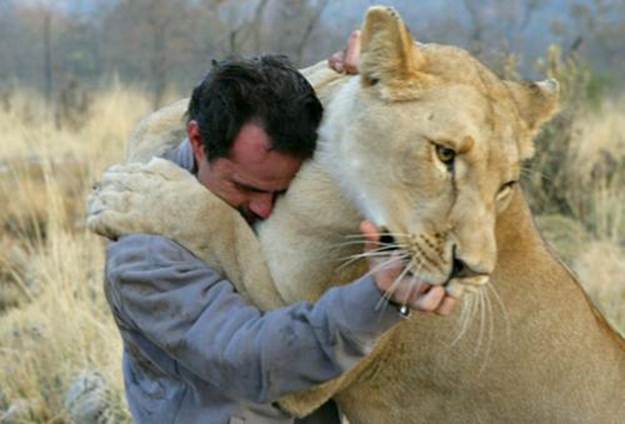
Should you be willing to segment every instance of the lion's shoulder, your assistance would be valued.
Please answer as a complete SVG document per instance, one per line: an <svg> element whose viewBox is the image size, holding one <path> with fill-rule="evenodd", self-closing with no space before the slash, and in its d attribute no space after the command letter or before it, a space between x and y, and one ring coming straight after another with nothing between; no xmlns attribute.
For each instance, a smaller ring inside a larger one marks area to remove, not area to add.
<svg viewBox="0 0 625 424"><path fill-rule="evenodd" d="M176 146L184 138L185 134L184 116L188 105L188 97L177 101L154 112L145 117L138 123L129 139L127 147L127 162L148 162L152 157L161 156L168 150Z"/></svg>

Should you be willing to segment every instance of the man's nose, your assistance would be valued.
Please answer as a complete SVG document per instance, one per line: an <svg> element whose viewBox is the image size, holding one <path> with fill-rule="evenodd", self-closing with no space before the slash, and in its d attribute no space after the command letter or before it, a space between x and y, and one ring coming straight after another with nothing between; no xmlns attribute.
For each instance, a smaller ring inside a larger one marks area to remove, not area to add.
<svg viewBox="0 0 625 424"><path fill-rule="evenodd" d="M275 197L273 193L257 193L250 202L248 206L251 211L263 219L265 219L269 217L273 209L274 199Z"/></svg>

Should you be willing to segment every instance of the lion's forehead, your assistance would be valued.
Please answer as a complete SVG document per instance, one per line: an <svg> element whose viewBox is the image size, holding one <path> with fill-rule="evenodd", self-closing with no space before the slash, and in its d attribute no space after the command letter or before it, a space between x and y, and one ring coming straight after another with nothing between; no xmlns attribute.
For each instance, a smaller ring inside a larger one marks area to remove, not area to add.
<svg viewBox="0 0 625 424"><path fill-rule="evenodd" d="M394 127L394 133L402 133L401 129L418 128L429 128L434 131L459 133L461 128L478 131L516 132L520 129L520 117L511 97L505 92L494 94L483 87L477 87L471 84L450 82L422 90L419 96L407 101L392 102L381 99L373 92L353 84L354 91L348 95L352 101L339 103L340 107L351 111L353 119L348 122L354 127L377 125ZM397 127L398 122L401 126Z"/></svg>
<svg viewBox="0 0 625 424"><path fill-rule="evenodd" d="M460 151L470 138L472 146L469 153L472 158L482 157L497 166L501 164L508 165L516 163L519 157L517 140L520 130L518 117L508 105L494 104L472 87L457 86L452 89L432 91L421 98L410 102L386 103L382 102L363 113L355 112L353 123L354 143L360 145L365 153L372 152L389 155L398 150L404 155L412 146L417 150L422 142L430 142L447 146ZM372 113L378 119L371 119Z"/></svg>
<svg viewBox="0 0 625 424"><path fill-rule="evenodd" d="M413 100L396 102L380 99L375 92L364 87L355 77L344 87L342 100L333 103L330 108L333 114L342 116L340 133L340 156L349 159L350 164L363 164L375 160L377 172L392 172L386 178L402 179L406 177L404 170L407 166L421 172L424 168L423 160L430 158L424 149L429 143L439 144L459 150L470 138L472 147L469 151L458 153L472 171L472 179L490 179L496 186L503 180L511 180L516 173L520 155L518 149L517 137L522 126L514 103L506 91L497 91L501 86L493 79L489 79L489 84L477 85L470 81L455 82L451 81L425 89ZM359 175L364 168L350 165L352 174ZM372 170L370 166L366 166L366 173L370 174ZM331 125L334 129L338 129L337 125ZM407 175L414 176L412 171Z"/></svg>

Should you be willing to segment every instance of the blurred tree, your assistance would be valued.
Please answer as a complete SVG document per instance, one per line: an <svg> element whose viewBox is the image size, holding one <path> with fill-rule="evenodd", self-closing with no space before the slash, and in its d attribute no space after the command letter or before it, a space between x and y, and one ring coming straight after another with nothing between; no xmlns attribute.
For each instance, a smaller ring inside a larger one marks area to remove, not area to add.
<svg viewBox="0 0 625 424"><path fill-rule="evenodd" d="M42 8L43 31L44 59L44 70L45 92L46 101L49 107L51 105L52 93L52 56L51 37L52 13L50 8Z"/></svg>
<svg viewBox="0 0 625 424"><path fill-rule="evenodd" d="M7 85L10 78L15 75L15 71L13 68L14 61L13 57L14 53L10 40L14 37L16 23L14 5L11 0L0 0L0 85Z"/></svg>
<svg viewBox="0 0 625 424"><path fill-rule="evenodd" d="M282 0L281 2L273 2L266 28L271 30L264 32L268 42L275 50L287 55L299 66L303 66L310 60L306 55L305 49L309 46L313 33L318 29L323 12L329 4L329 0Z"/></svg>
<svg viewBox="0 0 625 424"><path fill-rule="evenodd" d="M315 5L311 8L303 34L296 46L296 60L298 64L303 65L304 53L304 49L309 43L312 34L318 26L322 15L328 4L328 0L318 0Z"/></svg>
<svg viewBox="0 0 625 424"><path fill-rule="evenodd" d="M464 0L464 5L468 14L468 23L467 46L471 52L501 70L510 54L525 51L526 31L535 15L543 7L547 0L490 0L486 1L470 0Z"/></svg>
<svg viewBox="0 0 625 424"><path fill-rule="evenodd" d="M214 34L218 41L218 50L229 55L235 55L245 53L250 51L255 52L260 52L263 48L261 29L263 23L265 11L269 0L261 0L245 2L237 1L213 1L214 6L221 20L221 34Z"/></svg>
<svg viewBox="0 0 625 424"><path fill-rule="evenodd" d="M589 0L571 2L569 9L570 20L556 19L552 25L552 32L558 36L561 43L571 50L577 50L592 66L594 70L604 73L617 72L613 77L622 79L623 69L625 69L625 2L621 0Z"/></svg>
<svg viewBox="0 0 625 424"><path fill-rule="evenodd" d="M188 23L192 15L190 2L183 0L121 0L103 19L101 31L104 41L104 61L116 71L129 75L133 78L147 82L153 93L153 103L155 108L161 105L169 79L169 73L173 67L185 61L187 50L186 45L191 37Z"/></svg>
<svg viewBox="0 0 625 424"><path fill-rule="evenodd" d="M116 74L123 80L142 83L154 93L153 102L155 107L165 102L169 87L186 93L206 72L212 59L234 54L254 54L262 52L277 52L289 55L297 65L303 66L328 55L344 44L349 32L358 26L367 7L376 2L364 0L219 0L0 0L0 85L11 85L17 82L36 87L44 92L57 91L71 79L76 78L85 86L94 85ZM397 7L419 41L455 44L470 49L484 61L509 76L516 66L524 76L532 76L534 59L544 55L551 38L559 40L564 47L564 54L577 50L581 60L586 60L604 74L613 74L613 81L625 82L621 72L625 67L625 1L618 0L424 0L415 5L414 0L387 0L387 4Z"/></svg>

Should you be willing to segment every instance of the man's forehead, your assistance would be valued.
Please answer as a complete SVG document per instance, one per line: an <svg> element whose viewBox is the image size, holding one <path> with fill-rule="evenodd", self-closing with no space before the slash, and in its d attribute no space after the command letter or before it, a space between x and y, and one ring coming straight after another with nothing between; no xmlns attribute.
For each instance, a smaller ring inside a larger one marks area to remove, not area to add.
<svg viewBox="0 0 625 424"><path fill-rule="evenodd" d="M247 123L242 126L232 145L229 156L234 161L241 164L254 163L258 163L267 160L267 156L271 151L271 140L263 128L257 124L253 123Z"/></svg>
<svg viewBox="0 0 625 424"><path fill-rule="evenodd" d="M231 161L230 166L232 180L238 184L255 188L264 191L281 191L287 189L291 181L299 169L300 162L289 157L284 158L272 155L268 160L262 162L245 164L233 161Z"/></svg>

